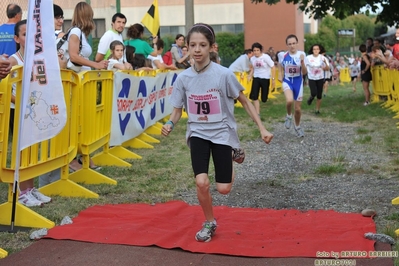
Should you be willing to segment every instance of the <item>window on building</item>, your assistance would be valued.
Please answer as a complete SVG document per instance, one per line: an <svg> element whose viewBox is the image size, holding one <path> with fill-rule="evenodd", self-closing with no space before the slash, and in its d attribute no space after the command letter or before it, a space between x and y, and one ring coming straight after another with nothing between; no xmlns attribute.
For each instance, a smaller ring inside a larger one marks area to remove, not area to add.
<svg viewBox="0 0 399 266"><path fill-rule="evenodd" d="M311 33L311 24L309 23L304 23L304 32L305 34L310 33Z"/></svg>
<svg viewBox="0 0 399 266"><path fill-rule="evenodd" d="M224 24L222 25L211 25L216 33L223 32L228 32L236 34L239 33L243 32L243 24Z"/></svg>
<svg viewBox="0 0 399 266"><path fill-rule="evenodd" d="M160 29L161 36L166 35L170 35L174 37L175 36L178 34L185 34L185 26L161 26Z"/></svg>
<svg viewBox="0 0 399 266"><path fill-rule="evenodd" d="M95 30L94 30L91 32L92 38L101 38L102 36L106 31L107 30L105 26L105 19L94 19L95 24L96 26ZM71 20L64 20L63 29L64 33L65 32L71 27Z"/></svg>

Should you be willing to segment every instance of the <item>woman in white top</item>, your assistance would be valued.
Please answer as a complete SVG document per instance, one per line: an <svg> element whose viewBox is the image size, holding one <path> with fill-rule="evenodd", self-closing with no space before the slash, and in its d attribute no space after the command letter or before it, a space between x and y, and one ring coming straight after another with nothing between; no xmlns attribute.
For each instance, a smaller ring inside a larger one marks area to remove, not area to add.
<svg viewBox="0 0 399 266"><path fill-rule="evenodd" d="M268 54L263 54L263 46L259 43L255 42L252 46L253 55L250 60L253 67L250 70L249 76L253 77L252 86L249 99L250 98L253 102L256 112L260 115L259 93L261 90L261 98L262 102L267 102L268 98L270 83L270 78L272 78L272 82L273 88L275 85L275 66L274 62Z"/></svg>
<svg viewBox="0 0 399 266"><path fill-rule="evenodd" d="M320 114L320 108L322 99L323 89L325 78L324 71L329 70L329 64L328 59L321 54L325 51L320 44L315 44L311 46L311 47L308 53L309 54L305 59L305 65L307 69L307 73L308 77L311 95L307 101L307 104L310 105L315 97L317 97L316 108L316 114Z"/></svg>
<svg viewBox="0 0 399 266"><path fill-rule="evenodd" d="M165 69L174 70L179 69L174 65L166 65L163 60L162 55L162 54L164 47L164 42L162 39L158 39L157 42L157 56L148 55L148 57L147 58L151 60L152 65L153 69L161 69L161 70Z"/></svg>
<svg viewBox="0 0 399 266"><path fill-rule="evenodd" d="M68 37L68 47L69 59L67 64L67 68L79 72L94 69L108 69L108 61L104 60L99 62L91 61L89 58L92 52L92 48L88 42L87 37L95 27L93 19L94 13L90 5L85 2L79 2L75 7L72 18L71 27ZM76 158L69 164L70 171L76 171L82 168L80 159ZM90 158L90 168L95 170L99 169Z"/></svg>
<svg viewBox="0 0 399 266"><path fill-rule="evenodd" d="M107 69L108 65L108 61L104 60L99 62L88 60L92 52L92 48L86 38L90 35L91 31L95 29L95 25L93 19L94 14L92 9L90 5L85 2L79 2L75 7L72 19L71 26L72 27L69 33L68 39L69 43L68 42L69 61L67 67L71 68L71 62L76 66L82 66L78 72L87 70L91 70L91 68L98 69Z"/></svg>

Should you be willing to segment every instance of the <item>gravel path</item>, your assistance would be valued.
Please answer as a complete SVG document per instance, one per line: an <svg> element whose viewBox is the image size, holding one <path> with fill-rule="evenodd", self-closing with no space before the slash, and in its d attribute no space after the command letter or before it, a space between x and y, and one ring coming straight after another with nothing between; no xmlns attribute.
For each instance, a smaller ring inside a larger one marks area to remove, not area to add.
<svg viewBox="0 0 399 266"><path fill-rule="evenodd" d="M234 187L230 194L225 196L218 194L213 185L212 192L215 205L221 205L245 207L274 208L274 209L293 208L302 210L319 209L331 209L341 212L360 212L364 209L369 208L375 209L377 213L375 220L378 229L382 229L388 222L384 216L396 212L399 207L391 204L391 200L399 196L399 181L388 171L387 164L392 160L387 153L379 149L378 143L383 140L378 131L370 132L364 135L356 134L357 124L349 124L324 122L318 117L311 115L304 115L302 125L305 131L305 137L300 139L296 137L292 128L288 130L284 127L283 122L273 125L274 139L270 145L266 145L260 140L242 143L246 151L246 159L242 165L235 164L236 177ZM330 175L315 173L323 165L332 166L341 165L342 172L334 173ZM198 204L195 191L181 195L182 199L191 204ZM372 137L372 141L368 143L359 143L358 139L367 135Z"/></svg>

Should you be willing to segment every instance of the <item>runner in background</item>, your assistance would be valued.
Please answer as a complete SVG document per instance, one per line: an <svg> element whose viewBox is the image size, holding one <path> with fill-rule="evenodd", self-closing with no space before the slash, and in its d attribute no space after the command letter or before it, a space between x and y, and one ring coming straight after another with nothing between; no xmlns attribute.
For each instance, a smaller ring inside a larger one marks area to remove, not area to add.
<svg viewBox="0 0 399 266"><path fill-rule="evenodd" d="M307 105L311 105L314 98L317 97L315 114L318 115L320 114L320 109L322 100L323 88L325 82L324 78L325 74L324 73L329 70L329 63L326 57L321 54L325 52L323 47L319 44L315 44L311 46L308 52L309 55L305 58L305 65L307 69L307 73L309 84L310 91L311 95L307 101Z"/></svg>
<svg viewBox="0 0 399 266"><path fill-rule="evenodd" d="M304 132L300 125L301 117L301 105L303 98L303 75L307 74L305 63L304 65L305 53L297 50L298 42L297 36L292 34L287 36L286 43L288 50L285 54L279 53L279 81L282 82L282 86L286 100L286 109L287 113L285 121L285 126L287 129L291 128L292 122L292 106L294 103L294 119L295 123L294 127L297 137L304 137Z"/></svg>

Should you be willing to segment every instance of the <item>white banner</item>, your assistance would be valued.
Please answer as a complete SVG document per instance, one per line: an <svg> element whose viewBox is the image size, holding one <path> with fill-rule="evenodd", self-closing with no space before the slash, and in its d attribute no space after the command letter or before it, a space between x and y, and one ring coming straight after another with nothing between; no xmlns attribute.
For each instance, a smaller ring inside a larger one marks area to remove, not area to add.
<svg viewBox="0 0 399 266"><path fill-rule="evenodd" d="M174 81L175 81L179 72L160 73L153 77L138 77L119 72L114 73L114 88L112 118L112 124L110 142L110 146L120 145L124 142L133 139L145 131L149 126L153 125L158 121L171 113L173 108L169 103L169 97L172 91Z"/></svg>
<svg viewBox="0 0 399 266"><path fill-rule="evenodd" d="M53 0L29 0L27 23L23 81L22 86L22 94L21 117L19 130L20 136L20 148L21 150L38 142L54 137L62 130L65 125L67 116L66 107L61 79L54 34L54 27L53 4Z"/></svg>

